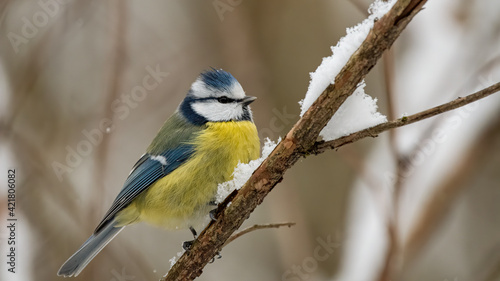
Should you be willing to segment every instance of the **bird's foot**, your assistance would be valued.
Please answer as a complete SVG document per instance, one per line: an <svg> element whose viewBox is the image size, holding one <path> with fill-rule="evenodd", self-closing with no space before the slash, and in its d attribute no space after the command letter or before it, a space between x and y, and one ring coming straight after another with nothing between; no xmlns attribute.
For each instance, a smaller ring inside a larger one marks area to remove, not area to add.
<svg viewBox="0 0 500 281"><path fill-rule="evenodd" d="M191 248L195 240L189 240L191 241L187 241L183 242L182 246L185 251L189 251Z"/></svg>
<svg viewBox="0 0 500 281"><path fill-rule="evenodd" d="M209 212L209 216L212 221L217 221L216 217L217 209L214 209Z"/></svg>

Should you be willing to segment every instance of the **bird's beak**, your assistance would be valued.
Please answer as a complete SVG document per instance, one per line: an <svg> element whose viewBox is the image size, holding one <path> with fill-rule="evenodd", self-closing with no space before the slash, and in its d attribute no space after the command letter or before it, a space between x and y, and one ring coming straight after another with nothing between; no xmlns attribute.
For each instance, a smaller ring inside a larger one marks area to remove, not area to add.
<svg viewBox="0 0 500 281"><path fill-rule="evenodd" d="M241 101L242 104L247 105L248 105L257 99L257 97L251 96L245 96Z"/></svg>

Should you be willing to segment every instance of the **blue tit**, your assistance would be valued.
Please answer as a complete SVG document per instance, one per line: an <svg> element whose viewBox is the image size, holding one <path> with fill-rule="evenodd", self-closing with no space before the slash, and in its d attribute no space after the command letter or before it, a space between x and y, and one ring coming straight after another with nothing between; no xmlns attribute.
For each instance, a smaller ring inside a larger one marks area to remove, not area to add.
<svg viewBox="0 0 500 281"><path fill-rule="evenodd" d="M188 228L196 235L194 228L202 223L213 206L218 184L230 180L235 167L239 162L246 163L259 157L260 143L256 127L253 122L252 113L249 105L257 98L246 95L238 81L228 72L214 69L201 74L192 85L186 96L175 112L163 125L144 154L133 167L121 190L102 220L88 240L63 264L58 273L61 277L77 276L98 253L127 225L142 221L168 229L182 229Z"/></svg>

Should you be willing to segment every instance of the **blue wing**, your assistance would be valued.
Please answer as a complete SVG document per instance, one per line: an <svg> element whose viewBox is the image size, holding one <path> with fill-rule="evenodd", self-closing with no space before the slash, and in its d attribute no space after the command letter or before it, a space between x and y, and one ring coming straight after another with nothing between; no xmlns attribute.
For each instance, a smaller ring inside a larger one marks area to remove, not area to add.
<svg viewBox="0 0 500 281"><path fill-rule="evenodd" d="M108 222L112 221L115 215L129 205L138 195L144 191L153 183L159 179L167 175L184 163L193 154L194 150L193 145L182 145L174 149L170 149L159 155L144 154L137 162L134 166L125 183L122 189L114 201L112 205L104 217L95 230L94 233L96 233L105 226Z"/></svg>

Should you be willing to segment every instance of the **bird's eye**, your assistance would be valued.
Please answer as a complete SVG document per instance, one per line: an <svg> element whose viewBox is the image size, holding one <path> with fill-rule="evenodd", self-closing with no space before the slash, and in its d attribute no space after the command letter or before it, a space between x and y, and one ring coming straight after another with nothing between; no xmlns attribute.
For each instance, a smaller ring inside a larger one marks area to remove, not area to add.
<svg viewBox="0 0 500 281"><path fill-rule="evenodd" d="M221 96L223 97L219 97L217 98L218 102L223 103L223 104L232 102L233 100L229 98L226 96Z"/></svg>

